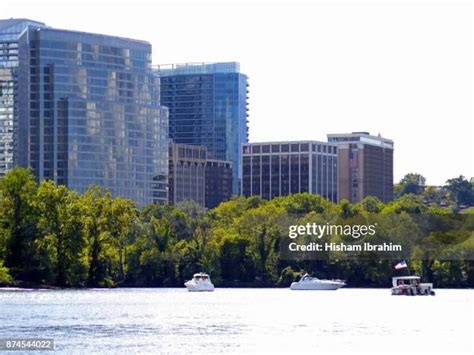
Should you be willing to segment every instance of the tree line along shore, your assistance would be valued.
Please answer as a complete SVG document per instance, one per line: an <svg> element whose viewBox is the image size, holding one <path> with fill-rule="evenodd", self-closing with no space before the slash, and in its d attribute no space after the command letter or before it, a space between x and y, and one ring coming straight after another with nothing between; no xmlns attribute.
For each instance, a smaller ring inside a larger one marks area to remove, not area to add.
<svg viewBox="0 0 474 355"><path fill-rule="evenodd" d="M287 215L298 216L298 220L305 221L317 216L347 221L370 214L383 215L394 214L415 225L419 222L410 219L412 214L440 215L473 214L473 185L461 177L449 180L443 192L415 185L420 183L419 175L409 174L395 187L396 199L386 204L374 197L367 197L359 203L352 204L344 200L335 204L318 195L296 194L267 201L257 197L235 197L208 212L188 200L175 206L152 204L139 210L132 201L111 195L95 186L80 194L47 180L38 184L28 169L14 168L0 180L0 286L40 287L179 287L196 272L204 271L210 274L216 286L229 287L287 287L304 272L312 273L321 278L342 278L352 287L389 287L391 277L397 275L393 268L394 261L377 258L312 260L298 259L288 260L281 249L281 242L289 236L279 221ZM435 287L474 287L474 262L468 258L453 260L420 257L420 250L414 248L409 260L411 273L423 274L424 280L435 283ZM474 249L472 224L464 230L453 230L442 225L433 233L447 244L462 234L464 242L456 250L461 255L471 255ZM395 234L407 234L403 222L393 226Z"/></svg>

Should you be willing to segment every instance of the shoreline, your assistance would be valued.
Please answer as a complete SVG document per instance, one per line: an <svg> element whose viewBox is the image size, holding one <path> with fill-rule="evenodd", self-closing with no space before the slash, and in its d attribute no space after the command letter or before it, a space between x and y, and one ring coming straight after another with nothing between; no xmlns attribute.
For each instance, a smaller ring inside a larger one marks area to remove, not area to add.
<svg viewBox="0 0 474 355"><path fill-rule="evenodd" d="M181 289L185 290L186 288L183 286L178 286L162 287L164 286L148 287L133 286L127 287L85 287L81 288L67 287L64 288L52 286L31 287L13 286L0 286L0 291L56 291L79 290L102 290L125 289ZM216 289L289 289L289 287L267 286L269 287L261 286L242 287L230 286L217 286ZM377 290L386 290L391 288L391 286L383 287L377 287L364 286L360 287L344 287L340 290L346 289L357 290L357 289L366 290L370 289ZM436 287L435 290L474 290L474 288L456 288Z"/></svg>

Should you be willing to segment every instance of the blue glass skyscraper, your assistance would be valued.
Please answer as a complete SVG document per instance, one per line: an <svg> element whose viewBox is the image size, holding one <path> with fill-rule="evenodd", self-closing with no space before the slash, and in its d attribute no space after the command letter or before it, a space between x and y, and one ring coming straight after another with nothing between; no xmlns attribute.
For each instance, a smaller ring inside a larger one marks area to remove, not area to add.
<svg viewBox="0 0 474 355"><path fill-rule="evenodd" d="M113 196L120 196L133 199L140 207L152 202L167 202L168 147L168 120L166 108L160 105L159 90L159 79L151 73L151 45L147 42L103 35L31 26L19 38L18 103L18 128L16 140L15 165L31 167L38 180L51 179L81 193L91 185L98 185L109 190Z"/></svg>
<svg viewBox="0 0 474 355"><path fill-rule="evenodd" d="M40 22L33 21L26 19L8 19L4 20L0 20L0 177L14 166L14 140L16 121L18 110L16 103L15 97L17 97L18 87L17 74L18 76L18 41L20 36L27 27L32 25L38 27L45 26Z"/></svg>
<svg viewBox="0 0 474 355"><path fill-rule="evenodd" d="M196 63L165 65L158 66L154 72L161 78L161 104L169 108L169 137L176 143L196 145L204 145L215 159L231 161L233 168L233 194L239 194L242 167L241 166L241 144L248 142L247 111L247 102L248 84L247 76L241 73L239 64L234 62L227 63Z"/></svg>

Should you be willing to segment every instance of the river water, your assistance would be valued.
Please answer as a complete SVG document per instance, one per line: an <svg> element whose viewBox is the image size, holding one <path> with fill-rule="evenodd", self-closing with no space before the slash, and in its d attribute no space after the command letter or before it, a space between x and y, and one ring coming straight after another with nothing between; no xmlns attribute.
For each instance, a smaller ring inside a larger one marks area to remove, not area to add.
<svg viewBox="0 0 474 355"><path fill-rule="evenodd" d="M55 340L55 350L66 353L209 353L283 352L287 353L308 352L413 353L436 352L448 354L459 352L473 353L473 290L437 290L437 296L390 296L389 289L341 289L337 291L291 291L287 289L217 289L212 293L188 293L185 288L175 289L130 289L54 290L36 290L32 291L0 289L0 338L51 338Z"/></svg>

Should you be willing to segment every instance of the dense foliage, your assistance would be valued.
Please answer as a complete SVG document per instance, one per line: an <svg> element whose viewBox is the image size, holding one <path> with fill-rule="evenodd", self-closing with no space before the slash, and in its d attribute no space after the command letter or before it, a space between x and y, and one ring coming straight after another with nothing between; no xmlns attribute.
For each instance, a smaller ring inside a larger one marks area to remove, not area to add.
<svg viewBox="0 0 474 355"><path fill-rule="evenodd" d="M474 180L469 181L462 175L456 178L450 179L446 181L446 185L441 187L430 186L426 186L426 178L419 174L415 173L409 173L404 176L399 183L394 186L395 197L398 198L407 194L413 194L422 197L421 202L425 205L436 205L445 207L449 207L453 211L457 212L470 206L474 206Z"/></svg>
<svg viewBox="0 0 474 355"><path fill-rule="evenodd" d="M28 170L17 168L9 172L0 182L0 284L47 285L67 287L158 286L179 286L195 272L208 271L217 286L288 286L302 271L313 272L319 277L344 278L350 286L388 286L394 273L392 260L362 260L298 261L284 260L279 250L280 240L286 237L275 221L290 214L305 216L324 214L346 218L367 213L389 213L422 212L442 214L446 212L433 201L427 207L426 199L412 183L421 181L418 177L407 180L411 187L405 189L419 194L407 193L387 205L372 196L353 206L345 200L336 205L316 195L298 194L266 201L256 197L247 198L237 197L208 212L189 202L174 206L149 205L140 211L130 200L112 197L97 187L90 188L86 193L80 194L45 180L38 185ZM438 287L474 287L474 265L472 261L450 261L432 260L416 261L414 257L409 264L414 272L421 273ZM467 188L464 180L454 180L453 197L467 203L462 191Z"/></svg>

